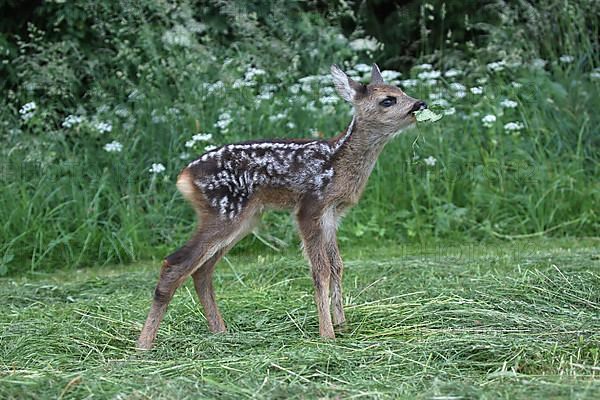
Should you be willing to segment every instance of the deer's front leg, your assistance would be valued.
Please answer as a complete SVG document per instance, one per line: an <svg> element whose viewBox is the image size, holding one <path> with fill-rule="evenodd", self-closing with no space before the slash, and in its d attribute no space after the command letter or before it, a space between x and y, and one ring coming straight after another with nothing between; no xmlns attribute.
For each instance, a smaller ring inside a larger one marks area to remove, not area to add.
<svg viewBox="0 0 600 400"><path fill-rule="evenodd" d="M333 322L335 326L343 325L346 321L343 306L342 283L343 271L343 264L338 247L336 238L335 236L328 241L328 253L330 258L331 272L331 290L333 314Z"/></svg>
<svg viewBox="0 0 600 400"><path fill-rule="evenodd" d="M331 273L330 260L328 253L325 230L322 224L322 216L309 213L305 213L301 210L298 216L299 227L303 242L305 252L311 264L312 277L315 289L315 300L319 317L319 326L320 336L324 338L335 338L329 306L329 290Z"/></svg>

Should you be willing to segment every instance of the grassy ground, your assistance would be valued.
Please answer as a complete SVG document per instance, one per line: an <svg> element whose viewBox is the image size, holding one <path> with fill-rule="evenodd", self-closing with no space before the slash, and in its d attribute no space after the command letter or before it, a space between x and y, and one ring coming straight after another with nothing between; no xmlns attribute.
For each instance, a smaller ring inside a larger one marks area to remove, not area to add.
<svg viewBox="0 0 600 400"><path fill-rule="evenodd" d="M349 324L334 342L320 340L307 265L298 253L233 256L222 262L216 273L217 298L230 331L225 336L209 334L190 281L179 290L162 325L154 351L139 353L132 348L150 303L158 262L82 271L60 271L52 274L0 279L0 294L4 304L0 309L0 398L344 398L388 398L392 397L449 399L468 398L600 398L600 265L597 239L520 242L484 245L412 247L387 246L387 250L346 248L345 302Z"/></svg>

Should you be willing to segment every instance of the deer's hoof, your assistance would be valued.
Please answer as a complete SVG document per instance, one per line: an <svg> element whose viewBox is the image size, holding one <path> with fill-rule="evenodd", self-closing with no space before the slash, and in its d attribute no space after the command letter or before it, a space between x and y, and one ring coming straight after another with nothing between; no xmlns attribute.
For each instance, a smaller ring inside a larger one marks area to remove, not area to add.
<svg viewBox="0 0 600 400"><path fill-rule="evenodd" d="M333 330L328 330L326 331L322 331L321 330L320 335L322 339L330 340L335 339L335 334Z"/></svg>
<svg viewBox="0 0 600 400"><path fill-rule="evenodd" d="M148 351L152 349L152 343L140 342L138 342L136 346L136 350L139 351Z"/></svg>

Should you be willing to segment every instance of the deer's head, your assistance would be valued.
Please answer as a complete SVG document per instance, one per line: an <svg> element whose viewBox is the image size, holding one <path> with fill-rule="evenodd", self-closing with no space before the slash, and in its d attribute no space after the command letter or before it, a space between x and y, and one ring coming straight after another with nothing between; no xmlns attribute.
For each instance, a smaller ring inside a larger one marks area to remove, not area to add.
<svg viewBox="0 0 600 400"><path fill-rule="evenodd" d="M354 106L356 116L361 126L379 137L374 139L385 139L391 137L400 131L416 122L414 112L428 107L425 102L409 96L396 86L385 84L377 64L372 64L371 81L367 86L348 77L337 65L331 65L331 72L336 89L340 96Z"/></svg>

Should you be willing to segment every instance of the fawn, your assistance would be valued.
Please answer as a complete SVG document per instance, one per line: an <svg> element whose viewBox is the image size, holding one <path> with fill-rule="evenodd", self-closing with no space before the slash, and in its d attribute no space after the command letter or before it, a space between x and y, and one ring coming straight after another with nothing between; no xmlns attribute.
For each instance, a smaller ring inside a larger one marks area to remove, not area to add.
<svg viewBox="0 0 600 400"><path fill-rule="evenodd" d="M343 264L336 240L337 224L344 212L358 201L376 161L385 144L403 129L415 124L414 112L428 107L424 102L410 97L397 87L385 84L378 67L373 64L370 84L365 85L353 80L335 65L331 65L331 74L337 91L342 98L352 104L355 110L353 118L346 130L330 140L275 140L232 144L207 152L184 168L177 179L177 188L195 209L199 222L195 234L183 247L166 257L163 263L151 308L137 344L140 349L151 349L159 326L176 289L191 275L211 333L225 332L226 328L215 301L212 276L216 263L233 245L253 228L263 210L271 208L294 210L305 254L310 261L319 321L319 331L322 338L335 338L333 326L345 323L342 293ZM330 312L330 290L333 313L333 324Z"/></svg>

